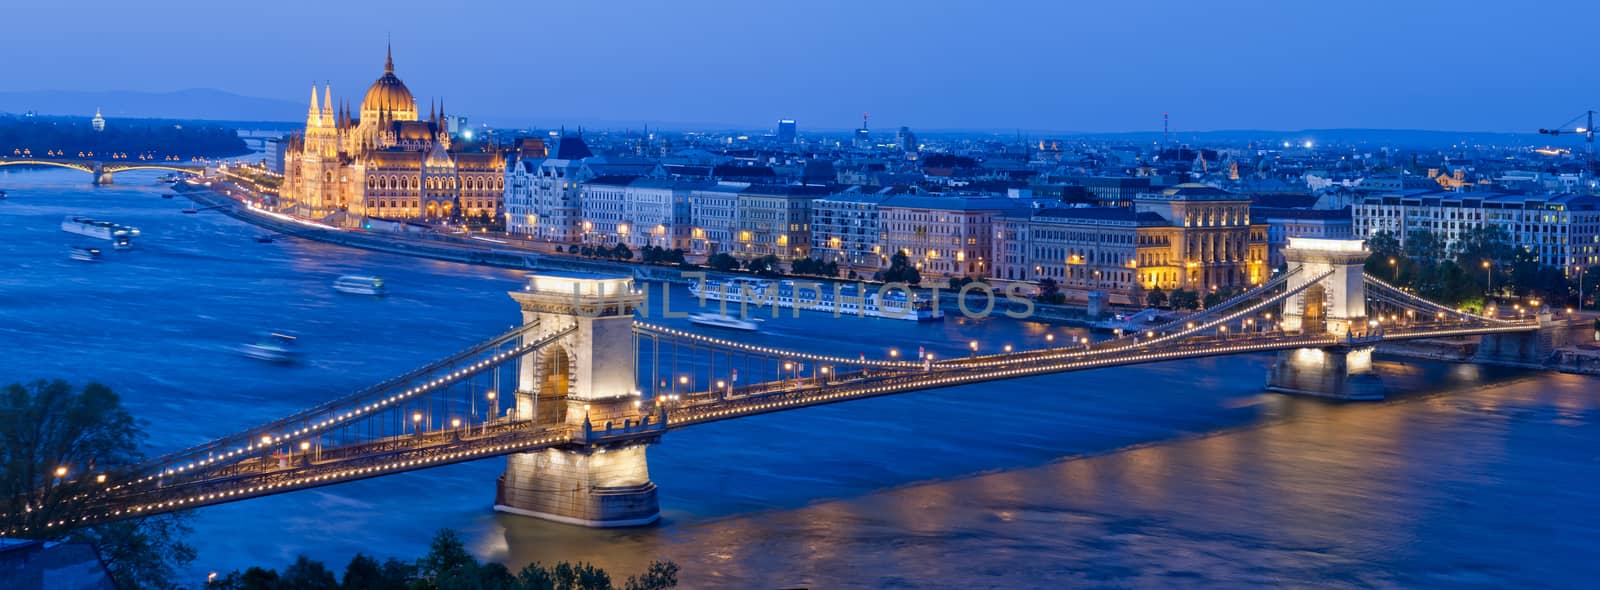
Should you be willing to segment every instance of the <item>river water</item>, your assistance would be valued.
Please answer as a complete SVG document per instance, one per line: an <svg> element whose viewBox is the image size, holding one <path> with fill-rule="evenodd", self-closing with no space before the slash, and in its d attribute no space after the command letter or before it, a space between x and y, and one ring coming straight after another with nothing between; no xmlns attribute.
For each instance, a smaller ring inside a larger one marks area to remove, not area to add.
<svg viewBox="0 0 1600 590"><path fill-rule="evenodd" d="M1380 361L1395 400L1378 404L1337 404L1262 393L1268 357L1242 356L1050 376L860 401L709 425L671 434L649 454L665 517L661 526L626 530L591 530L496 514L489 509L502 460L494 459L197 510L195 576L258 564L280 567L302 552L340 569L355 551L406 558L421 555L434 530L456 528L478 556L519 568L532 561L588 560L624 576L657 558L677 561L686 587L767 588L929 587L980 588L1315 586L1327 587L1573 587L1600 576L1600 520L1593 483L1600 480L1599 378L1422 362ZM388 377L498 333L518 320L506 291L520 287L521 273L385 255L294 240L255 243L259 230L213 213L183 215L183 199L162 199L151 174L121 173L116 186L92 187L82 172L0 170L0 289L0 383L48 377L110 384L148 426L152 453L170 451L251 426ZM761 340L791 348L879 357L890 348L957 356L973 338L987 347L1039 345L1050 332L1061 342L1078 332L1028 322L956 319L930 326L892 320L849 320L810 315L769 321ZM68 260L67 247L85 240L58 230L62 216L81 214L142 227L138 248L93 265ZM307 361L288 368L257 363L229 351L265 329L299 333ZM385 299L342 296L328 288L335 276L377 273L393 288Z"/></svg>

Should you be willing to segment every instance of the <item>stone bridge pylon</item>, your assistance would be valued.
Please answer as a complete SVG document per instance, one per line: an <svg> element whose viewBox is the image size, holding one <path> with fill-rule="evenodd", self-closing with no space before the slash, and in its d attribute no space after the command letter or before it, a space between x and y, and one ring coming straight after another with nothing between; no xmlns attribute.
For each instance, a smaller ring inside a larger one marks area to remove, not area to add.
<svg viewBox="0 0 1600 590"><path fill-rule="evenodd" d="M1285 333L1325 333L1347 338L1350 343L1321 348L1305 348L1280 352L1268 378L1268 389L1280 392L1352 400L1374 400L1384 398L1384 388L1371 363L1373 345L1353 345L1354 337L1368 332L1368 323L1364 264L1370 253L1361 239L1323 239L1291 238L1284 253L1290 268L1300 267L1300 271L1295 280L1314 283L1286 299L1283 304L1281 327Z"/></svg>
<svg viewBox="0 0 1600 590"><path fill-rule="evenodd" d="M522 358L514 409L518 420L532 419L535 425L566 425L574 433L572 443L559 448L509 455L506 470L498 482L495 510L590 527L638 526L653 523L660 517L656 488L649 475L645 449L658 440L665 425L663 415L646 413L637 392L633 325L635 309L644 302L644 294L634 292L633 279L582 273L547 272L532 276L524 290L509 293L521 306L524 324L538 324L533 340L567 331L558 341Z"/></svg>

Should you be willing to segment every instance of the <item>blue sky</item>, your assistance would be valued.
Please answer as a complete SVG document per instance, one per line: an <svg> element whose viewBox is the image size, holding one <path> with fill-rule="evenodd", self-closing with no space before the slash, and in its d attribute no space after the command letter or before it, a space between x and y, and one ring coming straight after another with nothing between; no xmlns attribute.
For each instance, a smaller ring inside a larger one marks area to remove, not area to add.
<svg viewBox="0 0 1600 590"><path fill-rule="evenodd" d="M574 2L514 1L125 2L30 2L7 5L6 68L0 90L173 90L199 87L304 102L310 81L332 80L335 93L354 100L381 71L385 37L393 34L397 72L423 103L442 95L452 111L506 124L653 121L766 125L781 117L797 118L803 128L848 128L870 111L874 127L1112 131L1158 129L1164 111L1178 130L1362 127L1512 131L1555 125L1600 102L1590 23L1600 20L1600 1L1501 2L1408 0L1325 2L1271 1L833 1L780 2L707 0Z"/></svg>

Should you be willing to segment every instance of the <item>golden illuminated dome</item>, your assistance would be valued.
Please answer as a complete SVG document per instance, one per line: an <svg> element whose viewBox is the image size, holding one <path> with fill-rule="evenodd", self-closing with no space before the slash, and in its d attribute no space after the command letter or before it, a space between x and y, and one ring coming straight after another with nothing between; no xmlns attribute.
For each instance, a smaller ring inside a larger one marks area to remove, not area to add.
<svg viewBox="0 0 1600 590"><path fill-rule="evenodd" d="M412 95L402 81L395 76L391 51L387 59L384 75L374 82L367 91L361 106L362 119L372 117L383 111L391 111L396 120L416 120L416 106Z"/></svg>

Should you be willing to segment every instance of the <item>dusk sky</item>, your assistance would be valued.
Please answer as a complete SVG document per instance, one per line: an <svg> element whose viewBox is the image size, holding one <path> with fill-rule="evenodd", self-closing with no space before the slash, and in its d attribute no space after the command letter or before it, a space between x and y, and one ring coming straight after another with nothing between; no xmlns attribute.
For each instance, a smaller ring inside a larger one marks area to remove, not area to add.
<svg viewBox="0 0 1600 590"><path fill-rule="evenodd" d="M1178 131L1349 127L1513 131L1556 125L1600 102L1589 26L1600 13L1594 0L1541 1L1143 2L998 1L974 2L676 0L671 2L438 2L389 0L376 10L367 3L287 0L279 2L20 2L7 5L6 68L0 91L219 89L238 94L305 102L310 82L332 81L336 96L354 101L381 72L386 35L393 36L397 72L424 106L433 96L477 122L540 125L659 122L769 126L780 117L796 117L804 129L851 128L869 111L875 128L1119 131L1159 129L1163 111Z"/></svg>

